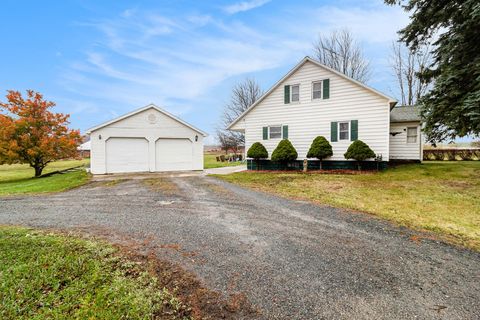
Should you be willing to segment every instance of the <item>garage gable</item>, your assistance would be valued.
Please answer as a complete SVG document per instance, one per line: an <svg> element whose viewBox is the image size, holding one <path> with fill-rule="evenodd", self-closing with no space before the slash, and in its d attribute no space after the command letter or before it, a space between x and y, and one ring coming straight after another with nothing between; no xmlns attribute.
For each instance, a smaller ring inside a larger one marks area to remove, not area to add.
<svg viewBox="0 0 480 320"><path fill-rule="evenodd" d="M106 122L87 130L87 134L91 134L93 132L107 127L111 128L128 129L141 127L146 129L151 128L174 129L178 130L179 127L184 127L194 131L206 137L206 133L190 124L182 120L177 117L153 104L151 104L112 120Z"/></svg>

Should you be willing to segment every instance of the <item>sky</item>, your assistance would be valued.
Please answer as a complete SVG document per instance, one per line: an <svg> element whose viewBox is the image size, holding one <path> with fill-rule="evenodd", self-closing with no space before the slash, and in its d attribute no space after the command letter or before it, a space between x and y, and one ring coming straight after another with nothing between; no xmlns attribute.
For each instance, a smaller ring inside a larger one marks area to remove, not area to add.
<svg viewBox="0 0 480 320"><path fill-rule="evenodd" d="M255 79L265 91L277 81L304 57L312 54L313 43L318 37L339 29L348 28L360 44L373 69L368 85L396 98L395 84L389 60L392 42L398 38L397 31L408 23L408 15L401 8L388 6L378 0L296 1L262 0L218 1L145 0L141 1L113 0L71 0L67 1L45 0L2 0L0 6L0 100L5 102L6 91L31 89L43 93L45 98L56 103L55 111L70 114L71 127L82 131L150 103L154 103L199 128L211 134L207 142L212 142L223 106L229 102L232 86L248 77Z"/></svg>

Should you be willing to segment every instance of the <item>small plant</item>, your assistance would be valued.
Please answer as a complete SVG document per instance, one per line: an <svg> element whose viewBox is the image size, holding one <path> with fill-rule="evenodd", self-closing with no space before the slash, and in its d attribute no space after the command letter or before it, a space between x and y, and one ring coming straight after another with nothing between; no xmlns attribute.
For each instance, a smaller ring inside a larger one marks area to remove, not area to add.
<svg viewBox="0 0 480 320"><path fill-rule="evenodd" d="M248 150L247 153L247 157L255 160L257 164L257 171L259 168L259 160L268 158L268 152L264 146L259 142L255 142Z"/></svg>
<svg viewBox="0 0 480 320"><path fill-rule="evenodd" d="M375 154L373 151L367 144L360 140L355 140L349 147L344 155L345 159L353 159L357 161L357 167L359 171L360 169L360 161L363 161L370 158L375 158Z"/></svg>
<svg viewBox="0 0 480 320"><path fill-rule="evenodd" d="M331 145L326 138L322 136L317 136L313 141L309 150L307 154L307 158L316 158L320 160L320 170L322 170L322 160L326 158L331 157L333 154L332 147Z"/></svg>
<svg viewBox="0 0 480 320"><path fill-rule="evenodd" d="M273 151L271 159L274 161L285 163L296 160L298 156L297 152L291 143L288 139L283 139L278 145L274 151Z"/></svg>

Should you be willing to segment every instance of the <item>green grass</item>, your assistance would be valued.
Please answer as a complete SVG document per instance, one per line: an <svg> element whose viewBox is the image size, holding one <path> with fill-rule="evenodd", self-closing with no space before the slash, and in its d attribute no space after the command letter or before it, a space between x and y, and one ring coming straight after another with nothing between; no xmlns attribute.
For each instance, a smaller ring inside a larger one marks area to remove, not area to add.
<svg viewBox="0 0 480 320"><path fill-rule="evenodd" d="M118 254L118 250L106 243L91 241L21 228L7 227L0 227L0 319L178 319L177 315L186 308L170 291L157 287L156 279L143 270L139 264L130 261Z"/></svg>
<svg viewBox="0 0 480 320"><path fill-rule="evenodd" d="M16 164L12 165L0 165L0 196L22 194L43 193L63 191L76 187L85 183L89 180L88 174L84 170L62 174L58 174L42 178L33 178L34 174L34 169L25 164ZM43 173L51 172L81 165L87 165L89 160L75 160L59 161L48 164Z"/></svg>
<svg viewBox="0 0 480 320"><path fill-rule="evenodd" d="M243 164L240 162L217 162L216 159L217 154L213 154L205 153L204 156L204 169L208 169L215 168L231 166L238 166Z"/></svg>
<svg viewBox="0 0 480 320"><path fill-rule="evenodd" d="M450 241L475 249L480 251L480 162L476 161L465 162L430 162L401 166L378 173L352 175L336 174L272 173L243 172L217 177L230 182L291 198L307 200L317 203L358 210L370 213L402 225L416 229L431 231Z"/></svg>

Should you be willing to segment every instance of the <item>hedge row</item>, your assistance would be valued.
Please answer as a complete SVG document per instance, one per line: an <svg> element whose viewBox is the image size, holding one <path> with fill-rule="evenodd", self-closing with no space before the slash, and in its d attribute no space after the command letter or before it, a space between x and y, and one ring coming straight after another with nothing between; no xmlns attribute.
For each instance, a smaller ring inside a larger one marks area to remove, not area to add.
<svg viewBox="0 0 480 320"><path fill-rule="evenodd" d="M449 161L461 160L468 161L476 160L476 161L480 160L480 149L450 149L423 149L423 160Z"/></svg>

